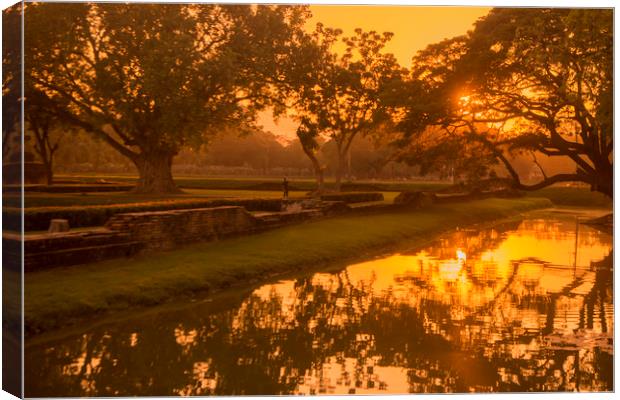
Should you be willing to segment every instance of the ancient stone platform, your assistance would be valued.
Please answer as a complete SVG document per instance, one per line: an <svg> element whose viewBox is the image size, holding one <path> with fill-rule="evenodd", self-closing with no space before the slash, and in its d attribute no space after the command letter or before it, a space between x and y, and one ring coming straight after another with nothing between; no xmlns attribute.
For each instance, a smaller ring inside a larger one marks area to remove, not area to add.
<svg viewBox="0 0 620 400"><path fill-rule="evenodd" d="M169 250L188 243L210 241L236 234L247 234L256 231L259 223L256 218L242 207L236 206L224 206L222 207L166 211L116 214L106 223L105 227L113 231L126 232L133 240L143 244L143 251L162 250Z"/></svg>
<svg viewBox="0 0 620 400"><path fill-rule="evenodd" d="M139 254L170 250L192 243L214 241L228 237L244 235L319 218L348 210L347 205L336 202L327 202L319 208L276 212L248 212L244 207L234 206L116 214L108 220L104 227L85 230L51 233L32 234L26 235L24 241L25 251L24 266L26 273L55 267L89 263L107 259L127 257ZM19 270L21 252L20 235L15 233L3 233L3 246L11 269Z"/></svg>
<svg viewBox="0 0 620 400"><path fill-rule="evenodd" d="M24 272L29 272L57 266L65 266L97 261L134 254L142 245L138 242L133 240L128 233L99 228L87 231L81 231L27 235L24 239ZM9 269L16 270L20 269L21 250L19 234L3 233L3 251L7 253L7 257L2 258L8 262Z"/></svg>

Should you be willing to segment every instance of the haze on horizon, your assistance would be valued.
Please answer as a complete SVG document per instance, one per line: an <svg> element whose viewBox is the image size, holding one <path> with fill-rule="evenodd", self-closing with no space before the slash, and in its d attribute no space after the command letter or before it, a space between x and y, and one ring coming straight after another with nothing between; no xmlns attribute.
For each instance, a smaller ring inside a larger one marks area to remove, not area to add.
<svg viewBox="0 0 620 400"><path fill-rule="evenodd" d="M369 5L311 5L310 9L313 15L306 24L306 28L309 32L314 30L316 24L320 22L329 27L342 29L345 35L351 35L356 28L381 32L391 32L395 35L386 47L386 51L394 54L401 65L408 68L415 53L429 45L445 39L467 33L472 28L474 23L490 11L491 7L457 6L413 6L393 5L389 6ZM276 124L269 110L260 115L259 122L265 130L292 140L295 136L296 123L289 119L281 118Z"/></svg>

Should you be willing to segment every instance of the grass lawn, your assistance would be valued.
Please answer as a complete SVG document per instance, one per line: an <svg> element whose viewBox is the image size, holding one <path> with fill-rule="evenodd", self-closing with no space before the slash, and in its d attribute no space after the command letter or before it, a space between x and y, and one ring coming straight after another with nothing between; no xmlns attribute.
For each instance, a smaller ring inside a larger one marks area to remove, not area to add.
<svg viewBox="0 0 620 400"><path fill-rule="evenodd" d="M41 207L55 207L96 205L126 204L179 199L194 199L215 198L228 199L269 198L281 198L282 192L278 190L211 189L184 189L184 194L164 195L153 195L137 194L126 192L110 192L82 194L78 193L27 193L24 206L28 208ZM584 188L564 187L549 187L535 192L525 192L526 197L544 197L550 199L554 204L562 206L581 206L611 208L612 200L603 195ZM12 207L19 207L20 203L19 194L6 194L3 201L5 206ZM400 191L394 190L388 191L382 191L386 203L392 203ZM290 198L302 198L308 193L304 190L289 192ZM415 190L421 190L422 186L418 186Z"/></svg>
<svg viewBox="0 0 620 400"><path fill-rule="evenodd" d="M124 192L107 192L82 194L78 193L28 193L25 197L25 208L49 207L61 207L126 204L183 199L227 199L282 198L282 191L258 190L243 190L205 189L185 189L183 194L165 195L149 195ZM4 196L4 205L10 207L19 207L20 203L19 195L10 194ZM307 191L292 191L288 193L290 199L300 199L306 196ZM382 192L386 202L391 203L400 192Z"/></svg>
<svg viewBox="0 0 620 400"><path fill-rule="evenodd" d="M612 208L614 201L601 193L593 192L586 188L552 186L533 192L526 192L526 196L531 197L543 197L547 198L557 205L562 206L575 206L601 208Z"/></svg>
<svg viewBox="0 0 620 400"><path fill-rule="evenodd" d="M224 288L234 284L264 279L272 274L317 267L340 260L366 257L399 243L414 247L422 245L441 232L460 226L499 219L530 209L547 207L552 204L546 199L533 198L514 199L490 199L454 204L436 205L423 210L358 216L342 216L283 228L258 234L210 243L195 244L173 251L144 256L55 269L27 274L25 278L25 320L28 334L50 330L82 320L95 314L162 303L187 295Z"/></svg>
<svg viewBox="0 0 620 400"><path fill-rule="evenodd" d="M174 179L184 190L184 194L166 195L143 195L127 192L87 193L27 193L25 201L25 207L42 207L125 204L176 199L213 198L281 198L281 179L274 177L212 177L178 176ZM586 188L553 186L534 192L526 192L527 197L547 197L557 205L573 206L611 207L612 201L600 193L594 193ZM391 203L399 192L407 190L437 190L449 185L444 182L388 181L358 181L349 183L344 182L343 191L382 191L386 202ZM94 183L101 179L112 182L133 183L137 177L132 175L121 175L81 174L77 175L57 175L58 180L72 180L84 183ZM290 193L291 198L302 197L316 186L314 180L307 178L290 178L290 184L293 189ZM18 194L5 194L4 205L10 207L20 207L20 199Z"/></svg>
<svg viewBox="0 0 620 400"><path fill-rule="evenodd" d="M183 199L198 199L211 198L224 199L241 198L245 199L250 198L282 198L282 191L243 190L225 190L185 189L183 194L157 195L138 194L126 192L104 192L98 193L94 192L86 194L74 193L28 193L25 197L25 208L41 207L98 205L127 204L168 200ZM5 198L5 205L14 207L20 204L14 204L20 197L11 195L8 202ZM288 195L292 198L301 198L308 192L302 191L291 191Z"/></svg>
<svg viewBox="0 0 620 400"><path fill-rule="evenodd" d="M280 189L282 177L204 177L175 175L175 181L179 187L186 188L234 190L236 189L251 190ZM418 190L434 190L450 185L444 182L426 181L422 182L416 181L360 180L362 181L343 182L343 190L347 191L352 189L364 191L368 190L391 191ZM136 181L137 177L132 175L109 175L87 174L77 174L73 175L57 175L56 180L75 180L84 183L95 183L101 179L113 182L132 183ZM294 178L289 178L290 187L305 191L315 190L316 186L316 180L309 178ZM333 183L328 179L325 185L329 188Z"/></svg>

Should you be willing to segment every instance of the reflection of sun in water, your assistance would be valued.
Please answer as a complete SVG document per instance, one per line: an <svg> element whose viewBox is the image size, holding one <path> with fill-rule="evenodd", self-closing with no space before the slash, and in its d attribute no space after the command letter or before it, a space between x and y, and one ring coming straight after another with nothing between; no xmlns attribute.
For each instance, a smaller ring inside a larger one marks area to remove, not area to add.
<svg viewBox="0 0 620 400"><path fill-rule="evenodd" d="M465 263L467 259L466 253L462 250L460 248L456 250L456 256L459 263Z"/></svg>
<svg viewBox="0 0 620 400"><path fill-rule="evenodd" d="M174 348L185 374L180 386L172 389L175 395L214 395L233 387L228 382L244 377L255 368L266 372L263 379L273 379L281 393L314 394L379 394L454 390L461 373L466 389L482 391L475 378L466 378L474 366L497 362L498 382L521 382L523 388L536 388L539 381L555 390L568 380L570 390L607 390L606 382L597 377L602 352L613 355L614 304L601 297L596 285L601 282L600 271L590 265L609 254L613 240L586 226L580 227L576 239L574 221L564 223L526 220L512 230L459 232L421 251L390 256L352 265L339 272L319 272L300 280L286 279L259 287L238 306L209 313L198 325L179 322L173 326L174 337L166 342ZM109 371L114 372L125 365L114 353L121 346L129 346L128 357L141 357L150 337L138 330L130 330L116 343L109 334L78 337L75 349L64 346L45 350L65 358L60 374L80 386L83 395L102 395L101 386ZM442 336L441 349L418 339L427 335ZM306 365L295 362L299 356L316 355L318 361ZM220 362L221 350L228 348L234 358L229 364ZM576 385L576 370L586 378ZM483 354L482 364L475 364L478 354Z"/></svg>
<svg viewBox="0 0 620 400"><path fill-rule="evenodd" d="M322 301L334 304L334 309L327 319L314 316L306 320L304 330L313 333L322 326L345 326L358 320L369 311L374 299L385 299L393 308L402 303L418 309L427 301L449 305L449 321L463 323L471 318L484 325L474 329L487 329L486 342L494 343L503 339L501 328L509 326L522 330L540 330L548 321L538 308L520 307L511 296L530 299L544 297L571 288L570 294L580 298L556 302L557 311L553 323L556 330L568 333L577 328L579 320L570 311L582 308L583 298L593 287L594 277L587 276L589 265L607 254L611 245L593 233L590 241L580 239L577 276L583 284L570 287L575 278L573 267L565 262L566 256L575 245L575 236L565 226L526 220L515 230L501 235L494 231L471 234L464 242L462 237L448 239L438 247L431 247L413 254L398 254L352 265L339 273L316 273L311 277L310 286L319 293L326 291L325 299L296 285L294 280L285 280L254 290L254 298L271 304L269 313L264 313L249 302L243 304L233 319L233 325L238 333L250 327L277 331L291 329L300 323L296 318L298 310L318 306L323 311ZM363 360L339 356L330 358L317 369L295 372L298 382L296 393L311 394L405 392L409 389L406 376L408 371L401 367L381 367L365 356L376 351L373 337L364 331L357 334L355 341ZM511 348L515 356L537 350L540 344L534 341ZM429 319L423 323L428 332L444 335L444 328L440 322ZM610 309L607 325L613 326L613 309ZM580 238L588 237L588 229L583 227ZM320 348L321 340L312 341L313 348ZM183 332L182 338L191 339L191 332ZM276 358L280 350L276 347L270 356ZM596 331L601 332L603 327L595 326Z"/></svg>
<svg viewBox="0 0 620 400"><path fill-rule="evenodd" d="M455 260L445 260L447 261L440 262L438 271L439 275L435 277L438 278L439 282L444 281L455 281L458 277L462 268L462 262Z"/></svg>

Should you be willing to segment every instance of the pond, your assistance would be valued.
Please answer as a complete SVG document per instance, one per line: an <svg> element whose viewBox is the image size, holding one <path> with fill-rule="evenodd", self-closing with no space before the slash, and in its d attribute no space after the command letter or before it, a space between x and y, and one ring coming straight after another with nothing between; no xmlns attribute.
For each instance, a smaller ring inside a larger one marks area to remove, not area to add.
<svg viewBox="0 0 620 400"><path fill-rule="evenodd" d="M232 395L271 394L367 394L514 391L613 391L613 303L612 236L577 222L577 216L566 212L529 214L521 220L486 228L459 230L445 235L422 250L405 251L341 268L273 282L238 295L222 295L185 306L89 327L65 337L41 341L26 347L26 396Z"/></svg>

